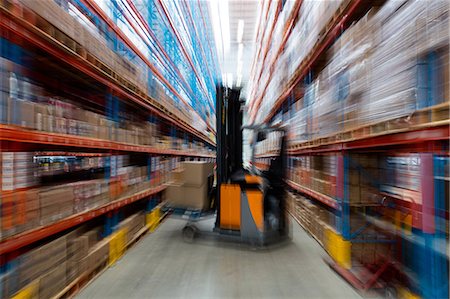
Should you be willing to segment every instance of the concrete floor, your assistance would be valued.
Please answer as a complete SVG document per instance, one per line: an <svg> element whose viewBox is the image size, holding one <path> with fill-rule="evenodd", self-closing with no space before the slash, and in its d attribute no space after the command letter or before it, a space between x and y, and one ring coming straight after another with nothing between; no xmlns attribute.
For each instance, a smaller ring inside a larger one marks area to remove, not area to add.
<svg viewBox="0 0 450 299"><path fill-rule="evenodd" d="M261 250L253 250L245 245L238 245L204 237L196 240L193 244L185 243L182 238L181 231L186 222L182 220L168 219L154 233L146 236L125 254L123 258L114 266L106 271L79 294L76 298L280 298L361 298L353 289L327 266L321 258L326 255L321 247L294 222L293 227L293 241L276 248ZM203 224L202 228L212 228L212 221Z"/></svg>

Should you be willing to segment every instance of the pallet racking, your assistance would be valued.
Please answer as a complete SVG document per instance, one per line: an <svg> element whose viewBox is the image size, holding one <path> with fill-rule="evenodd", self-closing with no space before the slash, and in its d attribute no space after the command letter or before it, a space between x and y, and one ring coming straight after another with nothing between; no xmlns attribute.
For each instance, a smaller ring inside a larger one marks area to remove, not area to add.
<svg viewBox="0 0 450 299"><path fill-rule="evenodd" d="M408 115L363 124L308 138L301 141L291 140L288 149L289 180L285 183L291 191L288 205L289 213L327 250L333 261L329 264L358 290L366 291L372 288L383 288L391 293L390 282L396 287L398 294L418 294L423 298L448 297L448 199L448 165L449 161L448 144L450 135L449 126L449 99L445 98L439 103L433 99L434 92L430 90L428 99L419 98L417 108ZM303 86L311 84L313 75L319 75L330 58L326 51L334 51L333 44L338 43L347 29L361 18L374 6L383 6L385 1L342 1L341 5L323 27L315 44L292 75L287 79L274 103L267 112L261 112L260 108L274 72L269 70L266 80L261 80L261 73L267 68L273 68L277 59L281 59L281 51L277 51L271 63L266 63L252 69L252 76L262 83L251 89L249 116L251 122L276 122L283 124L291 119L296 108L296 103L305 93ZM260 150L257 154L256 166L264 169L277 153L270 150L270 146ZM261 49L266 49L261 36L272 32L272 26L267 24L259 29L257 38ZM396 2L398 12L403 10L409 3ZM397 180L414 186L401 188L395 185ZM432 70L428 69L429 78L435 78ZM416 168L405 162L413 160ZM263 12L261 24L267 19ZM298 1L300 7L307 1Z"/></svg>
<svg viewBox="0 0 450 299"><path fill-rule="evenodd" d="M165 215L160 210L166 184L170 179L170 172L182 160L215 160L215 138L214 115L215 81L220 77L215 48L205 49L211 31L207 9L202 2L172 3L151 0L140 3L129 0L116 0L105 3L88 0L62 0L30 1L0 0L0 69L2 77L0 83L0 152L2 231L0 245L0 297L34 295L51 290L41 289L53 280L55 286L63 282L53 276L63 269L61 265L32 281L15 279L26 274L25 261L47 245L64 240L67 247L67 261L62 262L68 271L63 289L52 289L52 296L61 297L72 296L106 267L112 264L146 232L154 230ZM65 195L69 185L86 204L74 203L69 213L56 215L49 208L26 226L21 219L36 212L22 202L30 194L38 194L38 208L44 192L55 190ZM100 164L73 171L58 164L58 175L41 182L42 186L33 181L18 184L17 174L29 178L33 169L29 157L54 157L60 163L73 158L91 163L96 157ZM68 260L70 249L94 231L101 231L101 240L85 254L94 262L75 278L70 270L75 259ZM25 162L14 158L26 159L31 171L25 172L20 169ZM130 159L129 164L121 165L123 159ZM34 86L32 93L23 86ZM10 178L13 182L10 186L5 178ZM44 218L49 212L52 217Z"/></svg>

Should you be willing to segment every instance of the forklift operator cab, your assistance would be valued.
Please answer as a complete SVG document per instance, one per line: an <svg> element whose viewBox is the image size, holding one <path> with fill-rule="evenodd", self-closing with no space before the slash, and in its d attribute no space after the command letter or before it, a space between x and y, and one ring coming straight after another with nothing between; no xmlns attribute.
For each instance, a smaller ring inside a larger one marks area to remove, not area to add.
<svg viewBox="0 0 450 299"><path fill-rule="evenodd" d="M217 215L215 231L220 233L239 237L242 241L257 245L263 245L276 242L289 235L289 231L285 214L285 192L284 181L286 166L286 148L285 131L280 128L264 126L241 126L242 120L241 104L238 100L233 90L219 90L223 97L217 99L220 105L217 110L218 120L217 161ZM268 133L278 132L280 137L280 146L279 155L271 161L269 170L260 172L255 166L255 148L257 143L263 141ZM254 138L250 145L252 150L252 164L249 170L242 168L242 130L249 130L253 131Z"/></svg>

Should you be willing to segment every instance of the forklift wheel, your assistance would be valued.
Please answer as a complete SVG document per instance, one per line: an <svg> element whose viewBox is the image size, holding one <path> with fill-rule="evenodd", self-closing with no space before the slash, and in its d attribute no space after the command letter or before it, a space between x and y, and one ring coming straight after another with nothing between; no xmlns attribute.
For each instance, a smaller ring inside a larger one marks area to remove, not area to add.
<svg viewBox="0 0 450 299"><path fill-rule="evenodd" d="M182 232L184 241L188 243L193 243L194 239L195 238L197 233L197 229L193 226L192 225L188 225L184 227Z"/></svg>

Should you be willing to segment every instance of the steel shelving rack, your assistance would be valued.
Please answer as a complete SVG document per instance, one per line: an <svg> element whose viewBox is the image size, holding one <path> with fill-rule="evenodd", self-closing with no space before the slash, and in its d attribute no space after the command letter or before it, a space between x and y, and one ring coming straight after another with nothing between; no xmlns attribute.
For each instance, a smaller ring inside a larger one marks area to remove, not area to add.
<svg viewBox="0 0 450 299"><path fill-rule="evenodd" d="M88 0L47 1L60 6L60 12L68 16L71 9L76 8L91 27L95 29L105 41L104 46L130 62L146 68L145 73L149 80L142 85L132 81L115 71L114 67L85 47L63 29L51 20L29 7L30 1L0 0L0 55L19 63L14 67L17 71L48 86L63 89L69 94L77 94L84 103L90 103L97 108L102 107L107 118L117 122L120 118L122 107L134 107L147 115L150 122L159 124L170 137L182 137L185 143L192 141L200 142L206 150L161 148L156 146L140 145L103 139L40 131L11 124L0 124L0 152L15 151L36 151L49 155L73 155L86 157L125 154L147 156L147 168L152 170L154 157L178 157L182 159L215 160L215 140L214 110L215 84L220 76L214 44L207 48L212 32L210 27L207 7L201 2L172 3L156 0L137 2L130 0L114 0L109 2L111 10L107 12L100 6L98 1ZM121 216L121 209L136 202L145 203L145 212L152 222L141 234L155 227L163 217L159 211L161 195L165 188L164 183L114 199L107 203L19 233L0 239L0 271L14 269L14 260L34 246L52 239L82 224L95 220L104 222L104 237L112 236ZM36 57L44 55L49 68L62 76L72 76L96 92L89 93L75 88L64 82L57 82L39 73L21 57L27 51L39 53ZM104 173L114 180L111 160ZM195 117L192 122L186 115ZM138 47L136 43L136 37L140 38ZM73 282L68 287L80 284ZM153 179L149 173L148 182Z"/></svg>
<svg viewBox="0 0 450 299"><path fill-rule="evenodd" d="M395 256L382 257L375 263L350 267L336 260L329 264L357 289L364 291L377 285L381 277L392 269L409 278L414 292L425 298L448 297L448 259L448 197L446 197L445 171L449 166L448 142L450 138L448 111L450 104L446 98L444 103L416 110L407 122L402 119L375 123L303 142L290 144L288 148L289 159L288 166L292 167L296 158L330 155L336 156L336 185L335 196L330 196L304 186L289 179L286 183L290 189L310 199L319 207L333 212L336 217L335 232L340 240L340 245L362 242L386 242L393 243L396 249ZM421 162L420 181L421 189L414 195L422 198L422 203L417 203L407 197L392 193L387 190L378 189L378 201L370 204L351 204L349 198L349 180L350 166L356 166L363 175L365 169L351 158L353 154L362 152L390 155L417 153ZM318 41L285 86L284 90L267 115L259 115L258 111L273 72L269 71L269 79L253 90L249 109L250 121L255 122L258 116L261 122L270 122L293 107L294 90L303 81L310 82L310 76L323 65L325 52L351 24L368 11L372 5L383 4L377 2L353 0L344 2L342 6L324 27ZM266 168L270 160L276 156L277 152L267 152L256 155L256 167ZM261 79L263 68L272 67L279 57L285 43L284 39L272 63L264 63L259 71L252 68L252 77ZM365 218L364 224L358 227L351 223L351 215L356 211ZM374 239L361 239L367 227L373 227L380 235ZM395 223L383 219L384 209L395 212ZM288 39L291 26L291 22L295 23L295 12L286 23L284 34ZM261 34L272 34L273 26L266 24L265 28L259 28L257 40ZM262 13L259 27L268 18ZM300 7L303 1L297 1L296 12ZM446 117L433 117L441 113ZM267 46L261 45L262 53ZM329 244L323 244L328 251ZM421 119L425 114L426 122ZM291 212L295 219L295 213Z"/></svg>

